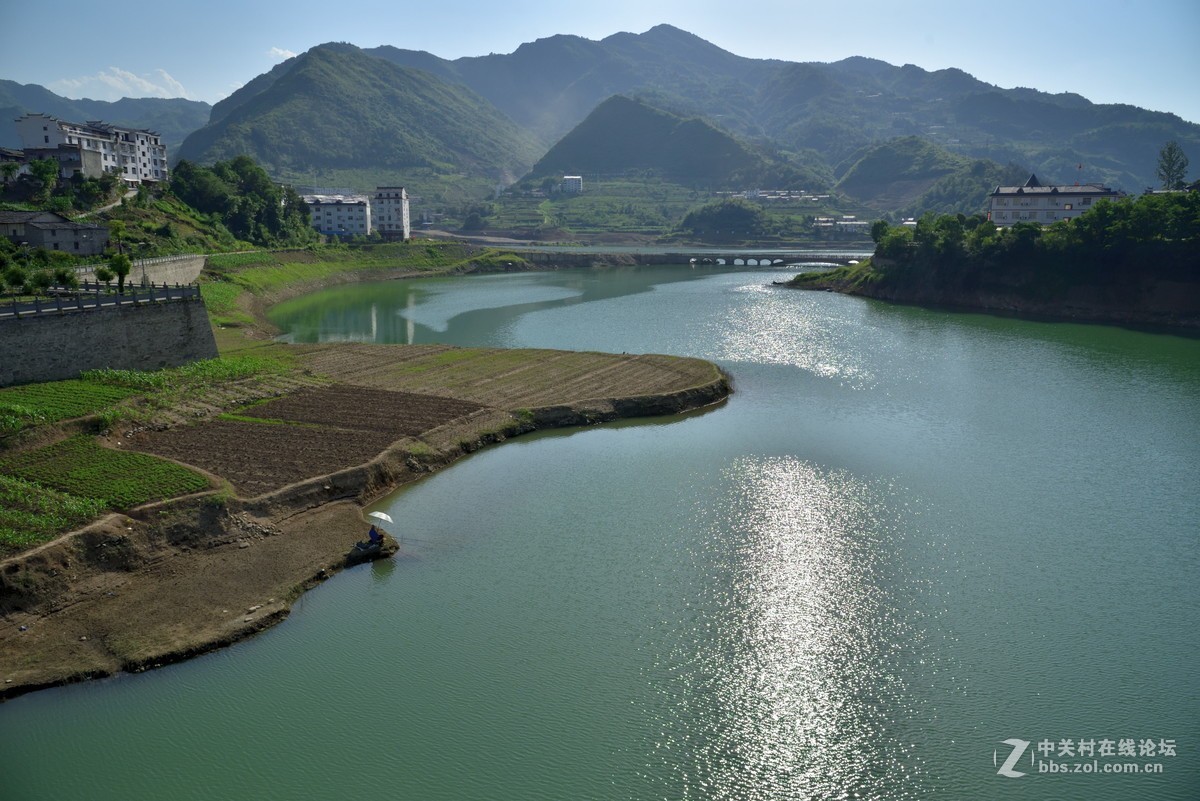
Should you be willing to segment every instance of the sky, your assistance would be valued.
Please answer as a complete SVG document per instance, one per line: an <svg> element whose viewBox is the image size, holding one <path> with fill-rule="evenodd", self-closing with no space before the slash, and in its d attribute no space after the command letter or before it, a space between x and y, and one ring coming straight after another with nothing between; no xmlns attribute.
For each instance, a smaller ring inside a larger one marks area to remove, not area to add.
<svg viewBox="0 0 1200 801"><path fill-rule="evenodd" d="M1076 92L1096 103L1124 103L1170 113L1200 124L1200 3L1195 0L1090 0L1081 3L1015 0L969 3L940 0L820 0L604 0L590 4L569 0L359 0L355 3L335 0L162 0L120 8L119 18L92 0L55 0L51 3L0 0L0 78L40 85L69 98L181 97L215 103L280 61L327 41L345 41L365 48L386 44L448 58L511 52L524 43L560 33L597 40L621 31L640 33L662 22L677 26L738 55L792 61L835 61L855 54L932 70L956 67L1001 88L1024 86L1050 92Z"/></svg>

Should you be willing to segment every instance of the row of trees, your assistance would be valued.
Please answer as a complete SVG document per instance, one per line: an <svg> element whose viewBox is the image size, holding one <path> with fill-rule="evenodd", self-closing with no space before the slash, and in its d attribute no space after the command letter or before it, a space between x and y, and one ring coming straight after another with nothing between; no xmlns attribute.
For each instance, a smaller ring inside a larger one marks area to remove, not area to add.
<svg viewBox="0 0 1200 801"><path fill-rule="evenodd" d="M1079 217L1046 226L1024 222L1002 229L980 216L925 214L914 227L892 226L881 220L871 228L876 247L873 264L886 280L951 289L970 289L986 285L1023 289L1041 295L1074 284L1136 283L1145 276L1185 281L1200 281L1200 192L1185 192L1100 201L1094 208Z"/></svg>

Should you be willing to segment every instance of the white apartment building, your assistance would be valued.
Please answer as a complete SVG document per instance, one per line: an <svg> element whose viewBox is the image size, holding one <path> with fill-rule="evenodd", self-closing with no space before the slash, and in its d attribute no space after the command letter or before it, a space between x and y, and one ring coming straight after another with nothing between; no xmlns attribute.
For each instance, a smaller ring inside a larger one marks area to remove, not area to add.
<svg viewBox="0 0 1200 801"><path fill-rule="evenodd" d="M391 187L381 186L376 188L371 205L371 223L384 239L399 239L405 241L411 239L411 232L408 196L404 187Z"/></svg>
<svg viewBox="0 0 1200 801"><path fill-rule="evenodd" d="M302 195L309 208L311 225L321 234L342 237L357 235L369 235L372 231L372 212L370 199L364 195L322 194Z"/></svg>
<svg viewBox="0 0 1200 801"><path fill-rule="evenodd" d="M108 124L101 121L89 121L83 124L65 121L49 115L39 113L24 115L16 120L16 127L26 150L40 150L79 151L80 171L87 177L96 177L94 165L98 164L101 171L115 173L129 186L136 186L144 182L163 182L168 181L167 150L158 133L143 129L134 129Z"/></svg>
<svg viewBox="0 0 1200 801"><path fill-rule="evenodd" d="M1122 197L1124 193L1096 184L1044 186L1032 174L1025 184L1019 187L997 186L990 196L988 218L999 227L1010 226L1018 222L1036 222L1046 225L1062 220L1078 217L1093 206L1099 200L1105 198L1115 200Z"/></svg>
<svg viewBox="0 0 1200 801"><path fill-rule="evenodd" d="M583 192L583 180L582 176L574 175L564 175L560 183L560 191L565 194L579 194Z"/></svg>

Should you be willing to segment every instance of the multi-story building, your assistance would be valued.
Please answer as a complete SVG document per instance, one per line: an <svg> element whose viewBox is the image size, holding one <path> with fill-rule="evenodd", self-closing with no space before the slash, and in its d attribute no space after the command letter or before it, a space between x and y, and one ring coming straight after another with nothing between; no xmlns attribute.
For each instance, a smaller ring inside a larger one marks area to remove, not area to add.
<svg viewBox="0 0 1200 801"><path fill-rule="evenodd" d="M74 152L78 157L63 155L55 157L65 166L76 161L79 166L71 168L87 177L95 177L104 172L116 173L128 186L136 186L144 182L163 182L168 181L167 150L158 133L149 130L127 128L93 120L83 124L64 121L48 114L24 114L15 121L26 152L55 150L62 154Z"/></svg>
<svg viewBox="0 0 1200 801"><path fill-rule="evenodd" d="M582 176L574 175L564 175L560 183L560 191L565 194L579 194L583 192L583 180Z"/></svg>
<svg viewBox="0 0 1200 801"><path fill-rule="evenodd" d="M371 199L363 195L323 194L311 194L302 196L309 208L311 225L319 232L325 235L344 237L356 235L369 235L372 231Z"/></svg>
<svg viewBox="0 0 1200 801"><path fill-rule="evenodd" d="M381 186L376 188L371 205L371 223L384 239L398 239L406 241L411 237L409 206L409 199L404 187L391 187Z"/></svg>
<svg viewBox="0 0 1200 801"><path fill-rule="evenodd" d="M1057 221L1078 217L1093 206L1100 199L1117 199L1123 196L1122 192L1096 184L1044 186L1032 174L1023 186L1015 187L997 186L990 196L988 218L999 227L1010 226L1018 222L1036 222L1047 225Z"/></svg>

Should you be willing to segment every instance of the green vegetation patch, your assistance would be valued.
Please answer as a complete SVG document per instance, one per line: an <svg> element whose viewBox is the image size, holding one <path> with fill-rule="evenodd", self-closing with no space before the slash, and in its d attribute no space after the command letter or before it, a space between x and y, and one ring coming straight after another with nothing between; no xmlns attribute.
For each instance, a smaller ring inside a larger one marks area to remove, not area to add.
<svg viewBox="0 0 1200 801"><path fill-rule="evenodd" d="M196 385L207 386L214 383L270 374L282 374L288 372L289 365L281 358L257 356L230 356L194 362L180 367L154 371L104 369L88 371L81 374L86 380L114 387L125 388L133 392L153 392L183 389Z"/></svg>
<svg viewBox="0 0 1200 801"><path fill-rule="evenodd" d="M95 413L121 401L135 393L135 389L85 379L40 383L0 389L0 436L17 431L28 426L75 418Z"/></svg>
<svg viewBox="0 0 1200 801"><path fill-rule="evenodd" d="M47 488L17 477L0 475L0 554L14 553L52 539L95 518L104 508L104 502L91 498L84 498Z"/></svg>
<svg viewBox="0 0 1200 801"><path fill-rule="evenodd" d="M203 490L209 486L208 479L189 469L146 454L108 449L101 446L91 437L76 436L47 447L15 453L0 459L0 472L21 479L80 498L89 499L109 508L124 509L152 501L161 500Z"/></svg>

